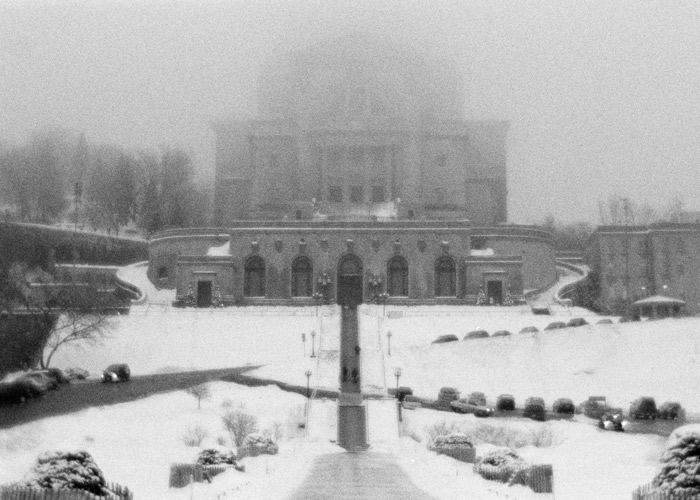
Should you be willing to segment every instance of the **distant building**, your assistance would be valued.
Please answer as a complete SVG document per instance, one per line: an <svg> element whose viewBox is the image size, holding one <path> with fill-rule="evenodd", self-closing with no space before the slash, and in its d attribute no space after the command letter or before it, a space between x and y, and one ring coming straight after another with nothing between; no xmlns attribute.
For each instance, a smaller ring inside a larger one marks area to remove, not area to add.
<svg viewBox="0 0 700 500"><path fill-rule="evenodd" d="M159 232L151 237L149 276L158 286L177 289L177 301L208 307L211 303L240 304L312 304L317 300L354 304L385 295L389 302L415 304L474 304L481 289L494 305L522 295L524 291L545 287L557 279L551 234L532 226L507 226L506 151L506 121L464 121L462 103L464 92L461 76L448 64L420 57L416 52L371 40L347 38L310 47L268 65L259 82L259 119L229 120L213 123L216 139L215 229L197 228Z"/></svg>
<svg viewBox="0 0 700 500"><path fill-rule="evenodd" d="M700 312L700 224L658 224L647 226L600 226L591 236L586 253L586 259L600 288L600 300L604 305L617 312L622 312L626 305L647 297L659 295L684 301L686 312L693 314Z"/></svg>

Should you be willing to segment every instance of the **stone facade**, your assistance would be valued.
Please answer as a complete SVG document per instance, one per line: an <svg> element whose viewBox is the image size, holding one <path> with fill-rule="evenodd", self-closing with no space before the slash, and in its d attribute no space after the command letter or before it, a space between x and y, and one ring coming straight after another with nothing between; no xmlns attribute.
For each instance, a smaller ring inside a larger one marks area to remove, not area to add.
<svg viewBox="0 0 700 500"><path fill-rule="evenodd" d="M659 224L650 226L603 226L598 228L590 239L586 254L586 258L599 284L601 303L620 313L626 304L653 295L663 295L686 301L686 312L693 314L700 312L700 231L700 224Z"/></svg>
<svg viewBox="0 0 700 500"><path fill-rule="evenodd" d="M386 45L379 41L350 38L315 46L270 65L258 85L260 115L254 120L225 120L212 124L216 137L215 223L225 226L239 220L312 219L317 213L346 220L355 213L382 215L389 210L393 217L424 219L469 219L472 223L489 225L507 222L506 157L506 121L463 121L462 82L457 72L446 63L430 63L413 52Z"/></svg>
<svg viewBox="0 0 700 500"><path fill-rule="evenodd" d="M176 289L178 302L185 302L188 290L197 291L200 282L212 282L204 286L209 290L220 289L225 304L314 304L314 293L318 300L340 301L343 286L357 287L359 301L366 302L386 292L388 302L413 304L445 303L460 304L474 303L480 288L491 289L494 303L502 303L507 290L516 299L525 291L550 285L556 278L554 251L549 233L525 226L503 226L492 228L474 228L463 222L440 222L406 221L389 223L307 223L299 222L237 223L234 227L218 230L197 229L165 231L152 236L149 276L162 287ZM262 292L246 290L249 275L257 272L246 268L252 262L262 263ZM349 260L358 264L356 282L343 284L344 264Z"/></svg>

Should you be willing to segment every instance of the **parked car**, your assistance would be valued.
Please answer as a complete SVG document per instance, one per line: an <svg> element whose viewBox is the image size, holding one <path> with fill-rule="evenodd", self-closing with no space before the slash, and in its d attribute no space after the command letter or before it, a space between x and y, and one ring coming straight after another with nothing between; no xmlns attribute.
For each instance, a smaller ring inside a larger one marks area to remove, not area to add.
<svg viewBox="0 0 700 500"><path fill-rule="evenodd" d="M467 402L474 405L481 406L486 406L486 397L484 393L475 391L469 394L467 398Z"/></svg>
<svg viewBox="0 0 700 500"><path fill-rule="evenodd" d="M539 397L528 397L525 403L523 415L524 417L539 421L545 421L545 404L543 398Z"/></svg>
<svg viewBox="0 0 700 500"><path fill-rule="evenodd" d="M46 385L35 379L21 375L21 376L8 380L7 379L0 382L0 404L11 403L21 403L33 398L40 397L48 391Z"/></svg>
<svg viewBox="0 0 700 500"><path fill-rule="evenodd" d="M602 417L608 410L606 399L604 396L589 396L589 398L578 406L578 411L588 417L598 419Z"/></svg>
<svg viewBox="0 0 700 500"><path fill-rule="evenodd" d="M605 318L598 320L596 324L611 324L614 322L609 318Z"/></svg>
<svg viewBox="0 0 700 500"><path fill-rule="evenodd" d="M494 409L485 405L480 405L471 403L468 398L462 398L450 403L453 411L457 413L469 414L473 414L477 417L485 418L494 414Z"/></svg>
<svg viewBox="0 0 700 500"><path fill-rule="evenodd" d="M624 419L622 413L617 411L612 412L607 412L599 418L598 424L599 428L605 430L609 430L613 431L622 432L628 427L629 423L628 421Z"/></svg>
<svg viewBox="0 0 700 500"><path fill-rule="evenodd" d="M410 410L418 408L422 406L420 399L415 396L411 395L406 395L400 405L405 409Z"/></svg>
<svg viewBox="0 0 700 500"><path fill-rule="evenodd" d="M111 364L104 370L102 378L103 382L127 382L130 378L130 367L126 364Z"/></svg>
<svg viewBox="0 0 700 500"><path fill-rule="evenodd" d="M463 340L477 339L484 338L488 338L489 336L488 332L485 330L475 330L469 332L464 336Z"/></svg>
<svg viewBox="0 0 700 500"><path fill-rule="evenodd" d="M39 384L43 386L47 390L55 390L59 388L59 383L56 378L48 373L48 371L44 370L38 370L34 371L28 372L20 376L21 379L31 379L35 381Z"/></svg>
<svg viewBox="0 0 700 500"><path fill-rule="evenodd" d="M492 334L492 337L497 337L510 336L511 334L511 332L507 330L498 330Z"/></svg>
<svg viewBox="0 0 700 500"><path fill-rule="evenodd" d="M658 409L658 418L666 420L684 420L685 416L685 412L680 403L676 402L664 402Z"/></svg>
<svg viewBox="0 0 700 500"><path fill-rule="evenodd" d="M552 330L566 328L567 324L561 321L556 321L548 324L544 329L545 330Z"/></svg>
<svg viewBox="0 0 700 500"><path fill-rule="evenodd" d="M446 334L448 335L443 335L438 337L431 343L435 344L452 342L457 341L459 340L457 336L453 334Z"/></svg>
<svg viewBox="0 0 700 500"><path fill-rule="evenodd" d="M497 397L496 407L498 410L505 411L515 411L515 401L513 396L509 394L502 394Z"/></svg>
<svg viewBox="0 0 700 500"><path fill-rule="evenodd" d="M529 333L535 333L539 332L539 329L537 327L533 326L529 326L522 328L519 332L520 334Z"/></svg>
<svg viewBox="0 0 700 500"><path fill-rule="evenodd" d="M654 420L657 416L657 407L654 398L650 397L640 397L632 402L629 413L632 420L639 420L643 419L648 420Z"/></svg>
<svg viewBox="0 0 700 500"><path fill-rule="evenodd" d="M569 414L573 415L576 409L574 404L572 400L568 398L559 398L554 401L553 405L553 409L554 413L563 414Z"/></svg>
<svg viewBox="0 0 700 500"><path fill-rule="evenodd" d="M586 320L584 318L576 317L578 318L573 318L568 321L566 325L568 327L576 327L583 326L588 324Z"/></svg>

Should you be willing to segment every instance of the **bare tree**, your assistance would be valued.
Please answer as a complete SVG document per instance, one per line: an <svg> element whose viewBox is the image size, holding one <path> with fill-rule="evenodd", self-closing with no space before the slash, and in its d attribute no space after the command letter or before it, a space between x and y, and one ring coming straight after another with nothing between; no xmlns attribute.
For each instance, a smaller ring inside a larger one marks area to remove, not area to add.
<svg viewBox="0 0 700 500"><path fill-rule="evenodd" d="M201 402L203 399L207 399L211 397L211 393L209 387L206 383L204 383L189 387L184 391L188 394L193 396L197 399L198 403L198 409L201 409Z"/></svg>
<svg viewBox="0 0 700 500"><path fill-rule="evenodd" d="M227 412L222 417L222 421L225 428L229 433L232 441L236 444L236 447L240 447L248 435L258 430L257 422L257 418L253 415L244 412L244 407L240 406L237 410Z"/></svg>
<svg viewBox="0 0 700 500"><path fill-rule="evenodd" d="M48 368L55 353L64 345L84 343L92 346L101 343L112 326L112 317L110 313L110 301L95 283L57 283L51 275L39 269L29 270L23 264L15 264L10 268L9 279L16 299L25 310L33 313L37 320L52 325L40 361L41 368Z"/></svg>

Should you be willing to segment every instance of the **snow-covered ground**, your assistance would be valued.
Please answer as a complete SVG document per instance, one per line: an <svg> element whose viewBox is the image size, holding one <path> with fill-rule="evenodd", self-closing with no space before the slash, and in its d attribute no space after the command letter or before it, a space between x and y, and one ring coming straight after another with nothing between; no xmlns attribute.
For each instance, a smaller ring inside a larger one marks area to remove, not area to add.
<svg viewBox="0 0 700 500"><path fill-rule="evenodd" d="M530 395L542 396L549 406L556 397L570 397L577 403L591 395L605 395L613 404L625 407L640 395L654 396L659 401L678 400L692 413L700 412L700 343L698 318L590 326L518 335L520 329L531 324L541 329L550 322L584 316L591 324L602 318L582 309L551 306L552 316L534 316L528 307L426 307L362 306L360 316L363 391L381 394L395 385L394 368L401 368L400 385L411 386L417 395L435 398L441 386L454 386L464 393L482 390L492 402L499 393L512 393L518 402ZM133 487L137 498L214 499L220 491L236 490L236 498L284 499L301 481L315 455L339 449L328 443L336 435L337 415L334 401L315 400L309 410L308 436L299 436L298 422L305 398L273 388L248 388L222 382L213 384L215 396L198 411L194 399L181 391L105 408L97 408L0 432L0 483L21 478L41 449L58 447L85 448L93 454L109 479ZM337 306L296 308L230 308L206 310L177 309L167 306L167 293L142 283L151 299L133 307L130 315L119 317L102 345L63 348L55 355L53 364L60 367L81 366L98 375L109 362L128 362L136 375L179 369L202 369L261 364L255 375L305 386L305 370L312 370L311 387L338 388L339 311ZM629 498L633 488L652 479L666 440L660 436L601 432L589 420L542 423L513 419L478 420L471 416L421 410L404 413L403 437L398 440L391 401L381 401L368 406L370 439L374 450L393 452L417 485L439 499L471 498L488 500L500 498L528 499L536 496L524 488L494 484L471 474L471 467L426 451L426 428L442 421L467 428L483 423L551 436L550 446L521 448L517 451L533 462L554 464L556 500ZM187 427L199 421L211 429L213 439L224 434L219 421L225 399L243 404L260 419L262 428L274 428L277 421L285 431L278 457L249 459L245 475L228 472L210 485L197 485L193 489L167 491L168 463L191 458L194 450L183 446L181 436ZM431 345L436 336L453 333L461 338L469 331L483 328L491 333L506 328L512 336ZM124 270L143 282L144 266Z"/></svg>

